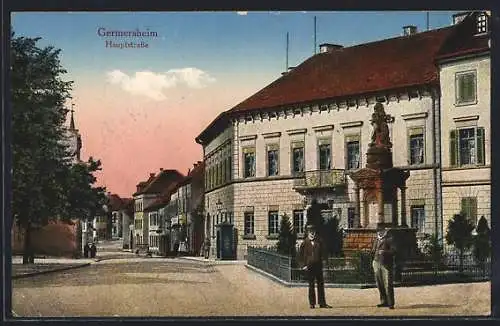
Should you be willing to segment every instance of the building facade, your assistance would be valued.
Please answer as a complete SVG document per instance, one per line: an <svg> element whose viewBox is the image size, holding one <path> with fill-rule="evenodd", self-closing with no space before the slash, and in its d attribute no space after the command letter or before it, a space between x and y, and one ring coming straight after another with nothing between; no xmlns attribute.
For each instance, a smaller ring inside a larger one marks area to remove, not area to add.
<svg viewBox="0 0 500 326"><path fill-rule="evenodd" d="M481 216L484 216L491 226L491 213L490 209L491 197L491 123L490 109L491 85L490 33L490 18L488 12L473 12L475 13L456 15L454 19L460 21L457 33L451 38L438 57L438 61L440 73L441 113L441 136L443 216L445 228L455 213L463 212L475 225Z"/></svg>
<svg viewBox="0 0 500 326"><path fill-rule="evenodd" d="M149 179L145 182L142 182L137 185L137 191L133 194L135 210L134 215L134 246L141 246L149 250L150 240L157 241L158 233L157 234L158 224L157 211L150 211L144 210L164 195L165 190L171 185L178 182L184 178L182 174L175 170L167 170L161 169L157 176L152 172ZM150 213L156 214L155 220L151 221L149 220ZM150 222L154 222L152 229L150 230ZM157 248L157 242L155 242L153 247Z"/></svg>
<svg viewBox="0 0 500 326"><path fill-rule="evenodd" d="M441 61L437 66L435 60L450 53L454 39L462 38L465 24L476 21L473 13L453 26L419 33L413 28L405 31L403 36L346 48L330 44L321 44L319 52L265 88L231 109L219 115L195 140L203 146L205 165L205 203L206 231L211 241L211 256L218 257L217 227L228 219L236 229L235 244L238 259L245 259L247 246L275 245L278 234L281 216L287 214L299 235L303 233L307 205L314 199L321 203L330 216L338 216L342 228L373 227L376 223L376 208L361 204L359 217L355 215L355 192L348 174L364 166L372 129L370 121L375 103L383 103L385 110L392 118L389 124L394 166L410 170L406 193L407 222L421 235L437 233L441 238L446 227L443 221L444 212L474 207L470 194L462 195L462 208L457 202L456 191L480 193L485 218L489 207L489 186L484 184L489 170L488 163L467 167L474 170L473 180L466 181L457 166L448 170L450 159L445 154L450 133L467 120L489 127L489 60L487 53L460 61ZM476 94L484 99L459 112L455 106L455 86L448 90L457 73L475 70L484 90ZM488 139L489 129L477 129L474 144L482 144L478 135ZM390 221L392 212L386 208L386 222ZM460 179L462 188L452 182L453 177ZM489 145L478 151L489 152Z"/></svg>

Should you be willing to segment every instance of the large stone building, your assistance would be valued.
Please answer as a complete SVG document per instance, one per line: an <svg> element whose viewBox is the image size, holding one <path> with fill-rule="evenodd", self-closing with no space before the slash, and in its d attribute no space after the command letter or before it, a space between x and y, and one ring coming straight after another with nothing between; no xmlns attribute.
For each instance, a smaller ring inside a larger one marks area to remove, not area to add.
<svg viewBox="0 0 500 326"><path fill-rule="evenodd" d="M406 210L411 227L417 228L417 235L436 233L441 236L446 228L446 221L462 209L472 218L479 213L489 219L489 96L490 88L488 16L475 12L458 17L452 26L419 33L414 26L405 26L403 36L349 47L330 44L320 44L320 52L303 62L263 89L231 109L220 114L195 140L203 146L205 165L205 209L207 234L211 241L211 255L216 257L217 229L223 218L233 222L236 230L235 247L238 259L245 259L247 246L274 245L279 231L280 216L285 213L290 216L299 235L303 232L307 204L314 198L324 205L325 210L338 217L343 228L374 226L376 222L374 208L361 203L359 217L355 213L353 183L347 175L363 166L372 130L370 119L376 102L383 103L386 113L393 117L389 125L395 166L409 170L411 174L407 181ZM390 209L385 219L390 222Z"/></svg>

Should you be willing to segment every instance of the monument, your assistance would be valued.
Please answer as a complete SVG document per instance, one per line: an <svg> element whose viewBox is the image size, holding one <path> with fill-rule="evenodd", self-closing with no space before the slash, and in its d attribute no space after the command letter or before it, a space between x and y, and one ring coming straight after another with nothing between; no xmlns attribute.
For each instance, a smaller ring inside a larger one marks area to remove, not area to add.
<svg viewBox="0 0 500 326"><path fill-rule="evenodd" d="M416 229L408 227L406 216L406 180L410 177L410 172L393 166L392 151L392 144L390 138L388 124L393 122L394 118L386 114L382 103L376 103L371 121L373 128L371 139L366 155L366 166L350 174L350 178L354 181L355 201L355 210L354 227L346 230L347 234L344 240L344 252L348 255L356 251L365 250L370 250L375 237L377 228L382 226L390 228L398 249L398 254L396 259L400 262L415 255L417 250ZM400 214L398 219L398 189L400 193Z"/></svg>

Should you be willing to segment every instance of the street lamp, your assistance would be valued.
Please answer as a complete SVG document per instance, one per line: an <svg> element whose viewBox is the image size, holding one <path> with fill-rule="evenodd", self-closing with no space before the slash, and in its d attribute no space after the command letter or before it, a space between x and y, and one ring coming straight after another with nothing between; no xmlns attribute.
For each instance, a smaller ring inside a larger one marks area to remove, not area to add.
<svg viewBox="0 0 500 326"><path fill-rule="evenodd" d="M222 207L223 205L219 198L217 202L216 202L217 218L217 223L219 223L219 219L223 220L220 218L222 211L223 207Z"/></svg>

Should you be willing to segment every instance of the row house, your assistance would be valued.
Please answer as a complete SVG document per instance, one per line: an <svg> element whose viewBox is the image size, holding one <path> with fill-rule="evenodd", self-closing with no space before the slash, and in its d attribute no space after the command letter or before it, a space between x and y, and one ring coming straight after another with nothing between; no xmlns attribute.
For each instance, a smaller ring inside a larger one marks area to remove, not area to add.
<svg viewBox="0 0 500 326"><path fill-rule="evenodd" d="M149 248L150 231L149 224L150 224L148 212L144 212L145 208L152 204L156 200L163 195L162 192L172 184L181 180L185 177L176 170L167 170L161 169L157 176L152 172L148 180L137 185L137 191L133 194L134 206L133 244L135 248Z"/></svg>
<svg viewBox="0 0 500 326"><path fill-rule="evenodd" d="M196 255L200 254L204 236L203 206L204 190L204 166L203 162L198 162L194 164L193 169L188 171L186 178L180 182L170 195L170 200L164 211L170 233L171 248L176 252L180 246L184 246L184 250L188 253Z"/></svg>
<svg viewBox="0 0 500 326"><path fill-rule="evenodd" d="M211 240L211 257L220 256L218 230L223 220L232 223L236 232L234 243L237 259L245 259L247 246L275 245L279 230L280 217L287 213L300 237L304 230L306 206L315 198L330 215L338 217L343 228L374 227L376 220L373 207L361 201L360 214L368 218L368 225L361 225L361 217L355 215L355 194L349 174L363 167L372 131L370 121L375 103L382 103L387 114L393 117L389 127L395 166L410 170L405 201L411 227L417 228L417 235L436 233L441 237L452 214L465 210L470 218L476 219L478 212L489 220L490 185L489 172L489 95L490 89L489 46L489 16L477 11L456 17L452 26L419 33L413 25L404 27L402 36L349 47L333 44L321 44L319 53L306 60L263 89L229 110L221 113L195 140L203 146L205 166L205 210L207 238Z"/></svg>

